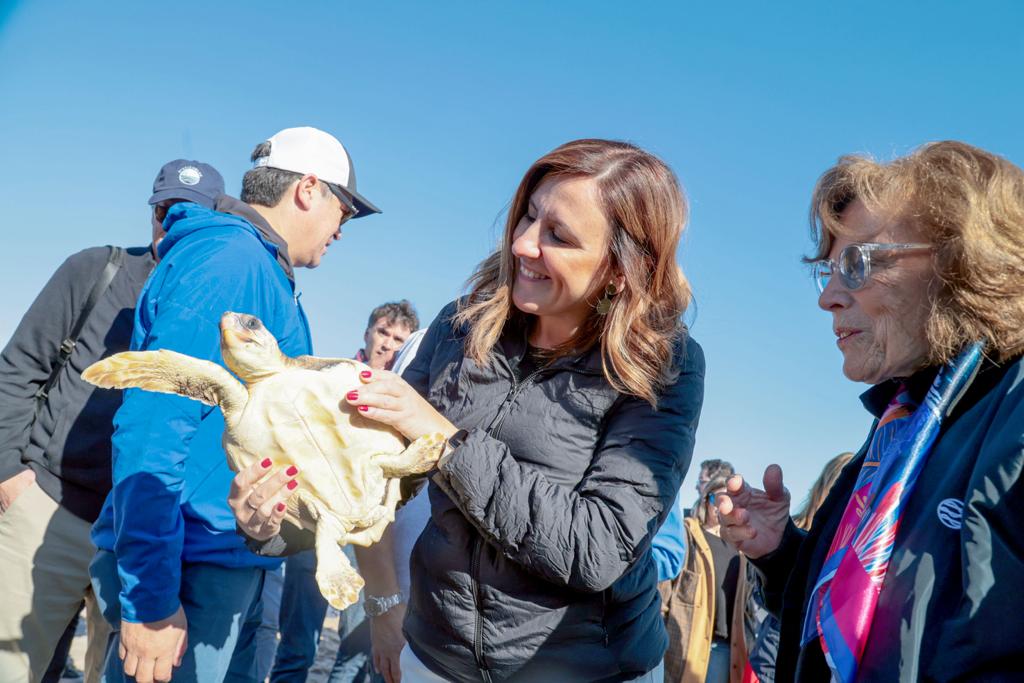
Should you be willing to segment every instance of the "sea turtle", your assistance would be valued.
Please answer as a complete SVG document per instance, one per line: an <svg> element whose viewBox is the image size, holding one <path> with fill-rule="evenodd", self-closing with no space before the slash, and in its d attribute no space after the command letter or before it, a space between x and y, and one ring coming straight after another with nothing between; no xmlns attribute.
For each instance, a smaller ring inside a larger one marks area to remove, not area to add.
<svg viewBox="0 0 1024 683"><path fill-rule="evenodd" d="M302 356L291 359L280 351L276 340L257 317L228 311L220 318L221 348L225 363L244 385L218 364L166 350L119 353L93 364L82 373L83 380L104 388L136 388L185 396L221 408L226 424L223 441L229 464L235 472L266 456L280 466L297 466L299 486L288 502L286 521L315 532L317 560L316 580L323 595L333 607L342 609L355 602L364 582L338 548L349 543L364 546L377 542L393 518L400 495L400 477L431 470L444 448L443 434L429 434L407 446L397 431L363 416L340 398L360 385L359 373L369 367L353 360Z"/></svg>

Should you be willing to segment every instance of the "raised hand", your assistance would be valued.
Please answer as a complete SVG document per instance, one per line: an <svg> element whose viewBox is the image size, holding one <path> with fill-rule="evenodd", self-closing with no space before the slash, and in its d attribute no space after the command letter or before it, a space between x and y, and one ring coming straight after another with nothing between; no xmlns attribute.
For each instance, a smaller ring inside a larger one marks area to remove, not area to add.
<svg viewBox="0 0 1024 683"><path fill-rule="evenodd" d="M233 511L239 526L248 536L256 540L266 540L278 534L286 511L286 501L296 488L298 483L294 478L299 472L294 466L282 468L268 477L272 464L271 459L264 459L249 466L238 473L232 481L228 502Z"/></svg>
<svg viewBox="0 0 1024 683"><path fill-rule="evenodd" d="M440 433L447 439L459 430L439 412L402 378L393 372L378 370L366 370L359 375L363 386L348 393L342 401L354 407L364 416L393 427L411 441L431 433Z"/></svg>
<svg viewBox="0 0 1024 683"><path fill-rule="evenodd" d="M775 550L779 545L790 517L790 494L783 484L783 473L778 465L772 464L765 471L763 478L764 490L752 488L739 474L728 479L726 494L719 496L716 502L721 526L721 536L750 558L758 558Z"/></svg>

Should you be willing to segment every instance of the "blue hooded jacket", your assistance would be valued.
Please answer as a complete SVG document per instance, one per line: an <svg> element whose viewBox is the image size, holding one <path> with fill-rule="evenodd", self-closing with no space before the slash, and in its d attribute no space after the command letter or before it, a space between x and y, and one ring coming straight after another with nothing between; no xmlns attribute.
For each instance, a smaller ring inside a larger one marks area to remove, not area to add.
<svg viewBox="0 0 1024 683"><path fill-rule="evenodd" d="M134 622L151 622L168 617L178 609L182 562L202 562L227 567L275 567L280 559L260 558L246 549L226 500L234 473L229 469L221 442L224 422L220 409L184 397L129 389L114 419L115 432L112 440L113 486L93 530L93 543L116 556L121 587L122 619ZM159 246L161 260L143 287L135 313L131 350L168 349L221 364L219 321L225 310L257 315L278 341L282 352L291 356L312 353L308 325L280 248L247 219L181 202L170 209L165 225L169 231Z"/></svg>

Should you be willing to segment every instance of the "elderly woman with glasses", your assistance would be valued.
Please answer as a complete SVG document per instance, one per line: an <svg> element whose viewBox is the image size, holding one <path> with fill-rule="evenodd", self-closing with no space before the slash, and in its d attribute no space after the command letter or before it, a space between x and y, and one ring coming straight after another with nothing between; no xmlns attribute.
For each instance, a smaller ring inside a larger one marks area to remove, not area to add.
<svg viewBox="0 0 1024 683"><path fill-rule="evenodd" d="M819 180L812 202L812 227L818 248L813 263L820 290L819 306L830 314L847 378L873 385L861 399L875 419L864 447L844 470L806 533L794 526L780 467L769 465L760 491L736 475L717 502L724 536L765 572L768 606L780 615L782 632L775 681L875 681L1020 680L1023 663L1018 625L1024 609L1024 492L1020 483L1024 451L1024 172L1006 160L964 143L940 141L885 165L860 157L844 157Z"/></svg>

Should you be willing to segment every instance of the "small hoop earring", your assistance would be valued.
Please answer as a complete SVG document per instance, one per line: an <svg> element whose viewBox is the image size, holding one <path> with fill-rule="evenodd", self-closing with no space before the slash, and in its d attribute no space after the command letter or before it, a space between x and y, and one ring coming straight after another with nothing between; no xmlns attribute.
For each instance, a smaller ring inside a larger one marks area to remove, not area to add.
<svg viewBox="0 0 1024 683"><path fill-rule="evenodd" d="M613 298L619 293L617 288L614 283L609 283L606 287L603 295L596 304L596 311L598 314L603 316L608 314L611 308Z"/></svg>

